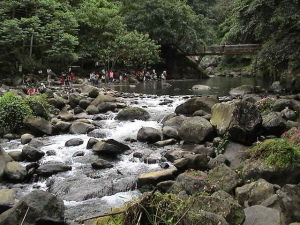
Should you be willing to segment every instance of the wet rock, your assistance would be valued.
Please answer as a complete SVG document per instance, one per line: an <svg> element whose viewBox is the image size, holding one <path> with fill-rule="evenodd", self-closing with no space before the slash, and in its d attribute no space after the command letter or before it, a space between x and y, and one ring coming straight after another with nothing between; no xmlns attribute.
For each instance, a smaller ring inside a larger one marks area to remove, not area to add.
<svg viewBox="0 0 300 225"><path fill-rule="evenodd" d="M244 85L231 89L229 93L230 95L235 97L239 96L243 96L247 94L257 93L258 91L256 87L249 85Z"/></svg>
<svg viewBox="0 0 300 225"><path fill-rule="evenodd" d="M270 88L271 91L275 93L281 93L283 91L283 87L281 86L280 81L277 81L273 82Z"/></svg>
<svg viewBox="0 0 300 225"><path fill-rule="evenodd" d="M177 171L176 169L166 169L168 170L163 170L139 175L137 182L138 187L141 187L145 185L155 185L160 182L168 180L171 180L175 178L175 175Z"/></svg>
<svg viewBox="0 0 300 225"><path fill-rule="evenodd" d="M210 96L206 97L199 97L190 99L184 103L180 105L175 109L175 112L178 116L178 114L189 115L191 116L195 112L199 110L202 110L208 113L211 113L211 110L212 106L219 102L216 96Z"/></svg>
<svg viewBox="0 0 300 225"><path fill-rule="evenodd" d="M150 114L145 110L141 108L135 107L129 107L120 111L117 115L115 119L120 120L148 120L150 118Z"/></svg>
<svg viewBox="0 0 300 225"><path fill-rule="evenodd" d="M87 114L90 115L94 115L99 113L99 111L97 107L93 105L89 105L86 110Z"/></svg>
<svg viewBox="0 0 300 225"><path fill-rule="evenodd" d="M208 168L208 164L209 160L208 156L204 154L195 154L197 155L192 155L187 157L187 158L178 159L174 161L174 165L177 169L182 171L188 169L204 170Z"/></svg>
<svg viewBox="0 0 300 225"><path fill-rule="evenodd" d="M24 145L29 143L34 137L33 135L29 134L23 134L21 137L21 144L23 144Z"/></svg>
<svg viewBox="0 0 300 225"><path fill-rule="evenodd" d="M178 130L172 127L168 126L164 126L162 131L163 135L164 138L166 139L170 138L178 140L180 139L179 135Z"/></svg>
<svg viewBox="0 0 300 225"><path fill-rule="evenodd" d="M94 100L93 100L91 104L97 106L99 106L101 103L106 102L117 102L117 98L113 97L109 95L100 95Z"/></svg>
<svg viewBox="0 0 300 225"><path fill-rule="evenodd" d="M173 145L177 143L177 140L173 139L169 139L160 141L154 143L154 145L158 147L162 147L170 145Z"/></svg>
<svg viewBox="0 0 300 225"><path fill-rule="evenodd" d="M201 91L206 91L211 90L211 87L204 85L193 85L192 90Z"/></svg>
<svg viewBox="0 0 300 225"><path fill-rule="evenodd" d="M54 150L48 150L46 153L47 156L52 156L56 155L56 151Z"/></svg>
<svg viewBox="0 0 300 225"><path fill-rule="evenodd" d="M133 157L138 158L143 158L143 153L138 152L134 152L136 153L133 153Z"/></svg>
<svg viewBox="0 0 300 225"><path fill-rule="evenodd" d="M58 98L51 98L47 100L49 104L53 105L54 107L61 110L65 105L65 103L62 99Z"/></svg>
<svg viewBox="0 0 300 225"><path fill-rule="evenodd" d="M50 122L42 118L36 117L27 117L29 118L25 119L24 124L34 133L41 135L45 134L50 135L52 134L52 130L53 128Z"/></svg>
<svg viewBox="0 0 300 225"><path fill-rule="evenodd" d="M84 108L83 110L80 106L78 106L74 108L74 114L79 114L84 112Z"/></svg>
<svg viewBox="0 0 300 225"><path fill-rule="evenodd" d="M8 153L11 158L15 161L19 161L17 162L23 161L24 157L23 159L23 155L21 151L12 151Z"/></svg>
<svg viewBox="0 0 300 225"><path fill-rule="evenodd" d="M192 153L186 151L178 150L173 150L166 152L166 154L164 156L168 161L173 162L178 159L185 158L189 157L187 156L192 156Z"/></svg>
<svg viewBox="0 0 300 225"><path fill-rule="evenodd" d="M98 111L101 113L105 113L109 111L113 111L117 108L117 104L116 103L108 102L103 102L99 104L98 107Z"/></svg>
<svg viewBox="0 0 300 225"><path fill-rule="evenodd" d="M81 99L79 102L79 107L85 110L85 109L89 108L88 107L91 103L92 102L86 99Z"/></svg>
<svg viewBox="0 0 300 225"><path fill-rule="evenodd" d="M277 194L279 198L280 205L283 211L283 213L286 218L288 222L300 221L300 184L297 185L287 184L284 187L278 191Z"/></svg>
<svg viewBox="0 0 300 225"><path fill-rule="evenodd" d="M169 163L165 162L162 162L158 165L163 169L168 169L170 167Z"/></svg>
<svg viewBox="0 0 300 225"><path fill-rule="evenodd" d="M229 193L233 191L235 187L236 187L241 183L241 179L237 173L233 170L226 166L226 165L223 164L209 171L207 180L208 180L210 184L214 184L217 186L217 190L221 190L225 191Z"/></svg>
<svg viewBox="0 0 300 225"><path fill-rule="evenodd" d="M24 197L12 208L6 211L0 215L0 224L7 225L15 225L20 223L23 219L27 211L28 211L28 215L25 221L24 225L35 225L42 220L46 221L44 224L48 224L47 221L54 221L58 224L64 224L64 205L63 201L52 194L42 191L33 191ZM51 225L54 223L50 223Z"/></svg>
<svg viewBox="0 0 300 225"><path fill-rule="evenodd" d="M147 164L157 164L159 161L160 160L156 158L146 157L148 158L144 158L143 162Z"/></svg>
<svg viewBox="0 0 300 225"><path fill-rule="evenodd" d="M92 168L95 169L101 169L112 168L113 166L111 163L105 160L101 159L97 160L97 161L92 163Z"/></svg>
<svg viewBox="0 0 300 225"><path fill-rule="evenodd" d="M25 145L22 150L22 154L25 159L26 160L30 162L34 162L40 160L45 154L44 152L30 145Z"/></svg>
<svg viewBox="0 0 300 225"><path fill-rule="evenodd" d="M15 202L16 196L16 191L13 189L1 189L0 192L0 214L9 209L12 208Z"/></svg>
<svg viewBox="0 0 300 225"><path fill-rule="evenodd" d="M130 149L129 146L126 145L116 141L112 139L108 139L110 140L101 141L97 142L93 147L93 152L97 153L95 154L104 155L116 156L120 154L121 154Z"/></svg>
<svg viewBox="0 0 300 225"><path fill-rule="evenodd" d="M99 90L95 88L93 89L88 92L88 96L91 98L97 98L97 97L99 94Z"/></svg>
<svg viewBox="0 0 300 225"><path fill-rule="evenodd" d="M276 112L270 112L270 113L264 116L263 117L262 125L265 130L266 134L271 135L281 135L285 129L286 127L285 121L282 117L280 113Z"/></svg>
<svg viewBox="0 0 300 225"><path fill-rule="evenodd" d="M198 110L194 112L193 115L194 116L200 116L200 117L208 115L210 113L208 113L203 110Z"/></svg>
<svg viewBox="0 0 300 225"><path fill-rule="evenodd" d="M72 167L67 165L63 163L57 162L50 162L43 164L39 166L39 167L36 171L37 174L41 176L48 177L54 174L60 173L61 172L65 172L73 169L72 168Z"/></svg>
<svg viewBox="0 0 300 225"><path fill-rule="evenodd" d="M70 95L69 98L69 104L73 109L78 106L80 99L78 96L73 94L74 95Z"/></svg>
<svg viewBox="0 0 300 225"><path fill-rule="evenodd" d="M278 210L269 208L263 206L257 205L244 209L245 215L245 220L242 225L254 225L252 224L259 225L282 225L281 216L280 218L280 213Z"/></svg>
<svg viewBox="0 0 300 225"><path fill-rule="evenodd" d="M85 134L94 129L95 127L93 125L81 122L76 122L72 123L72 124L70 128L70 133L73 134Z"/></svg>
<svg viewBox="0 0 300 225"><path fill-rule="evenodd" d="M70 121L74 120L74 114L69 112L62 112L58 115L58 119L60 119L64 121Z"/></svg>
<svg viewBox="0 0 300 225"><path fill-rule="evenodd" d="M161 141L162 138L160 137L162 136L160 131L154 128L150 127L142 127L138 132L137 136L137 140L142 142L153 143L160 141Z"/></svg>
<svg viewBox="0 0 300 225"><path fill-rule="evenodd" d="M60 121L58 121L54 126L54 131L57 133L65 133L69 131L71 124L70 122Z"/></svg>
<svg viewBox="0 0 300 225"><path fill-rule="evenodd" d="M92 149L94 145L98 142L98 140L94 138L90 138L87 143L87 149Z"/></svg>
<svg viewBox="0 0 300 225"><path fill-rule="evenodd" d="M251 103L243 101L230 101L232 102L221 103L214 105L212 109L212 113L211 124L215 126L220 134L224 135L227 131L231 140L244 144L250 144L256 140L257 134L262 122L261 114L260 113L255 105Z"/></svg>
<svg viewBox="0 0 300 225"><path fill-rule="evenodd" d="M213 134L213 128L209 121L201 117L193 117L185 120L182 124L178 130L179 132L179 136L187 143L200 143L210 138Z"/></svg>
<svg viewBox="0 0 300 225"><path fill-rule="evenodd" d="M79 138L73 138L69 140L65 143L66 148L67 147L74 146L78 146L84 143L83 139Z"/></svg>
<svg viewBox="0 0 300 225"><path fill-rule="evenodd" d="M44 146L44 145L43 141L40 140L36 138L32 139L32 141L27 145L29 145L35 148L40 148Z"/></svg>
<svg viewBox="0 0 300 225"><path fill-rule="evenodd" d="M8 162L4 170L4 175L7 180L13 182L20 182L24 181L25 177L26 177L27 173L26 169L22 165L17 162Z"/></svg>
<svg viewBox="0 0 300 225"><path fill-rule="evenodd" d="M104 138L106 137L106 133L104 133L103 129L97 129L90 131L87 135L88 137L99 138Z"/></svg>
<svg viewBox="0 0 300 225"><path fill-rule="evenodd" d="M258 179L260 180L245 185L241 187L237 187L235 191L236 196L240 204L243 205L245 204L250 206L254 205L258 205L262 203L274 194L275 194L275 189L274 185L270 183L263 179Z"/></svg>
<svg viewBox="0 0 300 225"><path fill-rule="evenodd" d="M91 119L94 120L98 121L101 120L105 120L105 117L102 115L96 115Z"/></svg>
<svg viewBox="0 0 300 225"><path fill-rule="evenodd" d="M78 157L83 156L86 154L82 151L78 151L76 152L71 156L74 157Z"/></svg>

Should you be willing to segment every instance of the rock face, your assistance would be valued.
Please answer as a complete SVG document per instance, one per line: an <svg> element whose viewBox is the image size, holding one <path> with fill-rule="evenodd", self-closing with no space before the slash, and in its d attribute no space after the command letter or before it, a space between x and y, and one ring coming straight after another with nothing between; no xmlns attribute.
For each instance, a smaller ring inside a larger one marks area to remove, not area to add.
<svg viewBox="0 0 300 225"><path fill-rule="evenodd" d="M179 136L187 143L194 143L198 144L206 140L212 136L214 130L210 122L205 119L201 117L193 117L185 120L181 125L178 130L179 132Z"/></svg>
<svg viewBox="0 0 300 225"><path fill-rule="evenodd" d="M211 113L211 110L212 106L219 102L217 98L218 97L212 96L210 97L199 97L190 99L184 103L180 105L175 109L175 113L178 114L189 115L189 116L193 115L193 113L199 110L202 110L208 113Z"/></svg>
<svg viewBox="0 0 300 225"><path fill-rule="evenodd" d="M220 134L222 135L228 132L230 139L237 142L245 144L250 144L256 140L257 132L261 125L262 119L260 113L254 104L244 101L230 101L232 102L220 103L213 106L212 111L211 124L215 126Z"/></svg>
<svg viewBox="0 0 300 225"><path fill-rule="evenodd" d="M254 225L252 224L259 225L282 225L281 216L280 218L280 213L278 210L269 208L263 206L257 205L246 208L244 210L246 216L243 225Z"/></svg>
<svg viewBox="0 0 300 225"><path fill-rule="evenodd" d="M26 212L28 210L27 216L24 222L24 225L35 225L40 223L40 221L44 221L43 225L44 224L64 224L64 204L62 200L51 194L43 191L33 191L27 195L22 199L12 208L6 211L0 215L0 225L16 225L20 223L23 219ZM49 223L50 220L54 223Z"/></svg>
<svg viewBox="0 0 300 225"><path fill-rule="evenodd" d="M137 136L137 140L142 142L153 143L160 141L161 141L161 137L162 135L160 131L154 128L150 127L142 127L138 132Z"/></svg>
<svg viewBox="0 0 300 225"><path fill-rule="evenodd" d="M85 134L94 129L95 127L93 125L81 122L76 122L72 123L72 124L70 128L70 133L75 134Z"/></svg>
<svg viewBox="0 0 300 225"><path fill-rule="evenodd" d="M24 122L26 126L30 128L33 132L39 135L41 135L45 134L50 135L52 134L52 130L53 128L50 122L42 118L36 117L28 117Z"/></svg>
<svg viewBox="0 0 300 225"><path fill-rule="evenodd" d="M74 138L69 140L65 143L66 148L67 147L74 146L78 146L84 143L84 141L80 138Z"/></svg>
<svg viewBox="0 0 300 225"><path fill-rule="evenodd" d="M118 113L115 119L120 120L148 120L150 118L150 114L145 110L141 108L135 107L130 107L122 110Z"/></svg>
<svg viewBox="0 0 300 225"><path fill-rule="evenodd" d="M25 178L27 174L25 167L24 167L17 162L8 162L6 165L4 172L6 179L12 182L22 182Z"/></svg>
<svg viewBox="0 0 300 225"><path fill-rule="evenodd" d="M127 145L123 144L112 139L111 139L104 141L100 141L95 144L92 149L93 149L93 152L100 155L105 155L116 156L130 149Z"/></svg>
<svg viewBox="0 0 300 225"><path fill-rule="evenodd" d="M45 177L52 176L50 175L56 174L61 172L65 172L73 169L72 168L72 167L59 162L48 162L50 163L43 164L40 166L39 167L36 171L37 174Z"/></svg>
<svg viewBox="0 0 300 225"><path fill-rule="evenodd" d="M22 150L22 154L25 159L26 160L30 162L34 162L40 160L45 154L45 153L38 149L30 145L25 145Z"/></svg>
<svg viewBox="0 0 300 225"><path fill-rule="evenodd" d="M141 174L138 178L137 183L138 187L141 187L145 185L155 185L160 182L172 179L174 178L177 171L176 169L166 169L168 170L163 170L149 173L143 174Z"/></svg>

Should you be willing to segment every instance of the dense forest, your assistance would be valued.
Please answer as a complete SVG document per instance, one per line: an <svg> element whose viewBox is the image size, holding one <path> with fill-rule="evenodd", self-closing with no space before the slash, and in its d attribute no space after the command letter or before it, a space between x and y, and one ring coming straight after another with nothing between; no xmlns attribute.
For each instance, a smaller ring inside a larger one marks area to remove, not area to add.
<svg viewBox="0 0 300 225"><path fill-rule="evenodd" d="M17 74L21 64L24 73L33 72L50 67L54 70L61 71L72 65L78 65L82 68L91 69L97 66L109 69L139 69L155 65L164 67L172 61L172 57L177 54L196 50L212 44L238 44L247 43L262 44L262 48L258 54L250 58L253 67L258 68L262 73L278 77L282 75L291 75L295 77L300 72L300 0L150 0L146 1L140 0L24 0L0 0L0 65L1 75ZM239 60L236 57L230 57L229 61ZM223 62L228 62L228 58Z"/></svg>

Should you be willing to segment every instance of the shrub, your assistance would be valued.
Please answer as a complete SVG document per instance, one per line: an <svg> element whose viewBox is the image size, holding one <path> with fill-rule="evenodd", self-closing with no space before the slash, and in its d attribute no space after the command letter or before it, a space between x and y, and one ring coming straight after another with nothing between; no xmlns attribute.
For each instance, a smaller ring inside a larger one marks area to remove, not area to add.
<svg viewBox="0 0 300 225"><path fill-rule="evenodd" d="M23 122L24 120L27 116L32 115L32 111L30 107L26 104L22 98L18 96L11 92L8 92L0 98L0 127L6 132L14 132L18 129L23 127Z"/></svg>
<svg viewBox="0 0 300 225"><path fill-rule="evenodd" d="M250 154L252 158L259 158L263 160L265 164L282 168L286 168L293 167L299 165L300 161L300 147L294 146L292 145L284 139L269 139L255 145L255 146L250 149Z"/></svg>
<svg viewBox="0 0 300 225"><path fill-rule="evenodd" d="M272 111L274 103L275 103L276 99L274 98L267 97L265 98L264 98L256 102L256 104L258 108L259 111L263 114L267 114Z"/></svg>
<svg viewBox="0 0 300 225"><path fill-rule="evenodd" d="M25 103L30 107L33 112L33 115L42 117L45 119L49 119L49 112L52 108L52 107L47 101L47 96L46 94L42 94L40 95L33 95L28 97L24 99Z"/></svg>

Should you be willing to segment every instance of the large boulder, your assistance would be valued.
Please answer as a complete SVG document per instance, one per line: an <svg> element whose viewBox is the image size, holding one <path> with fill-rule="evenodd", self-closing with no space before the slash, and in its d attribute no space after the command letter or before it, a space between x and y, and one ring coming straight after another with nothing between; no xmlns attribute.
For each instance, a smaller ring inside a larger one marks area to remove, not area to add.
<svg viewBox="0 0 300 225"><path fill-rule="evenodd" d="M193 113L199 110L202 110L208 113L211 113L211 110L212 106L219 102L216 96L209 96L205 97L198 97L187 100L186 102L180 105L175 109L175 113L178 114L189 115L189 116L193 115Z"/></svg>
<svg viewBox="0 0 300 225"><path fill-rule="evenodd" d="M81 122L74 122L70 127L70 131L68 131L72 134L85 134L94 129L96 128L92 125L87 123Z"/></svg>
<svg viewBox="0 0 300 225"><path fill-rule="evenodd" d="M97 106L99 106L101 103L106 102L117 102L117 98L113 97L109 95L98 95L96 99L93 100L91 104Z"/></svg>
<svg viewBox="0 0 300 225"><path fill-rule="evenodd" d="M187 143L194 143L198 144L212 137L214 129L213 128L209 121L201 117L193 117L185 120L181 125L178 130L179 132L179 136Z"/></svg>
<svg viewBox="0 0 300 225"><path fill-rule="evenodd" d="M231 140L241 143L245 144L249 144L253 143L256 139L258 133L257 133L260 127L262 122L262 118L260 113L255 105L249 102L243 101L230 101L232 102L220 103L213 106L212 111L211 124L215 126L221 135L228 133Z"/></svg>
<svg viewBox="0 0 300 225"><path fill-rule="evenodd" d="M114 111L117 107L118 105L116 103L110 102L103 102L99 104L98 107L98 111L101 113L105 113L109 111Z"/></svg>
<svg viewBox="0 0 300 225"><path fill-rule="evenodd" d="M262 125L265 130L266 134L271 135L281 135L286 128L286 123L284 119L282 117L281 113L277 112L271 112L268 114L263 116Z"/></svg>
<svg viewBox="0 0 300 225"><path fill-rule="evenodd" d="M120 111L115 118L115 119L120 120L148 120L150 118L150 114L145 110L141 108L137 107L129 107Z"/></svg>
<svg viewBox="0 0 300 225"><path fill-rule="evenodd" d="M43 151L39 150L39 149L27 144L27 145L24 146L22 150L22 154L25 160L29 161L30 162L34 162L39 160L46 154Z"/></svg>
<svg viewBox="0 0 300 225"><path fill-rule="evenodd" d="M137 136L137 140L142 142L153 143L158 142L156 141L161 141L162 138L161 137L162 135L160 131L154 128L150 127L142 127L138 132Z"/></svg>
<svg viewBox="0 0 300 225"><path fill-rule="evenodd" d="M16 191L13 189L0 189L0 214L14 206L16 195Z"/></svg>
<svg viewBox="0 0 300 225"><path fill-rule="evenodd" d="M44 177L48 177L54 174L60 173L61 172L65 172L73 169L72 168L72 167L67 165L63 163L57 162L47 162L47 163L40 165L36 171L37 174Z"/></svg>
<svg viewBox="0 0 300 225"><path fill-rule="evenodd" d="M129 146L126 145L116 141L112 139L108 139L110 140L101 141L97 142L93 147L93 152L97 153L95 154L103 155L116 156L130 149Z"/></svg>
<svg viewBox="0 0 300 225"><path fill-rule="evenodd" d="M155 185L160 182L168 180L174 179L177 171L176 169L166 169L168 170L163 170L139 175L137 182L138 187L141 187L145 185Z"/></svg>
<svg viewBox="0 0 300 225"><path fill-rule="evenodd" d="M98 160L94 162L91 164L93 169L102 169L111 168L114 166L109 162L107 161L102 159L98 159Z"/></svg>
<svg viewBox="0 0 300 225"><path fill-rule="evenodd" d="M180 139L179 134L177 129L170 126L164 126L162 130L163 136L165 139L172 138L176 139L176 140Z"/></svg>
<svg viewBox="0 0 300 225"><path fill-rule="evenodd" d="M247 94L257 93L258 92L258 88L255 87L250 85L244 85L237 87L230 90L229 94L232 96L236 97L237 96L243 96Z"/></svg>
<svg viewBox="0 0 300 225"><path fill-rule="evenodd" d="M280 212L278 210L258 205L255 205L244 209L245 215L245 220L242 225L283 225L282 221L281 220Z"/></svg>
<svg viewBox="0 0 300 225"><path fill-rule="evenodd" d="M66 111L64 111L60 112L60 114L58 115L58 119L60 119L64 121L70 121L74 120L74 114Z"/></svg>
<svg viewBox="0 0 300 225"><path fill-rule="evenodd" d="M89 108L88 107L91 103L91 101L87 99L82 99L78 102L80 103L78 104L80 108L85 109Z"/></svg>
<svg viewBox="0 0 300 225"><path fill-rule="evenodd" d="M28 117L24 122L27 127L35 133L39 135L45 135L43 134L51 135L52 133L53 128L51 123L48 121L42 118L38 117Z"/></svg>
<svg viewBox="0 0 300 225"><path fill-rule="evenodd" d="M195 154L197 155L192 155L188 156L185 158L178 159L174 161L174 165L177 169L182 171L188 169L204 170L208 168L209 157L205 154Z"/></svg>
<svg viewBox="0 0 300 225"><path fill-rule="evenodd" d="M50 98L47 100L49 104L53 105L54 107L61 110L66 104L65 105L65 101L62 100L64 99L58 98Z"/></svg>
<svg viewBox="0 0 300 225"><path fill-rule="evenodd" d="M94 105L89 105L86 110L86 111L88 115L94 115L99 113L99 112L98 108Z"/></svg>
<svg viewBox="0 0 300 225"><path fill-rule="evenodd" d="M47 192L41 191L34 191L30 193L24 197L12 208L6 211L0 215L0 225L16 225L20 223L25 218L23 225L32 225L41 224L40 221L44 221L43 225L44 224L64 224L64 205L63 200L59 199L54 195ZM49 222L52 221L52 223Z"/></svg>
<svg viewBox="0 0 300 225"><path fill-rule="evenodd" d="M1 146L0 147L0 181L2 180L4 173L5 168L7 163L13 161L13 159L3 150Z"/></svg>
<svg viewBox="0 0 300 225"><path fill-rule="evenodd" d="M29 143L34 137L33 135L29 134L23 134L21 137L21 144L23 144L24 145Z"/></svg>
<svg viewBox="0 0 300 225"><path fill-rule="evenodd" d="M15 161L16 161L20 162L24 160L23 153L20 151L11 151L8 153L11 158Z"/></svg>
<svg viewBox="0 0 300 225"><path fill-rule="evenodd" d="M232 142L228 142L226 145L223 153L225 157L229 162L232 169L238 169L246 158L247 156L247 152L249 148L249 147L238 143Z"/></svg>
<svg viewBox="0 0 300 225"><path fill-rule="evenodd" d="M58 121L54 126L54 132L57 133L65 133L69 131L71 124L70 122L60 121Z"/></svg>
<svg viewBox="0 0 300 225"><path fill-rule="evenodd" d="M27 174L26 168L17 162L16 162L12 161L14 162L9 162L7 163L4 171L4 175L7 180L13 182L20 182L24 181L25 178Z"/></svg>
<svg viewBox="0 0 300 225"><path fill-rule="evenodd" d="M73 138L69 140L65 143L66 148L67 147L74 146L78 146L84 143L83 139L79 138Z"/></svg>
<svg viewBox="0 0 300 225"><path fill-rule="evenodd" d="M91 98L96 98L99 94L99 90L97 88L93 88L88 92L88 96Z"/></svg>

